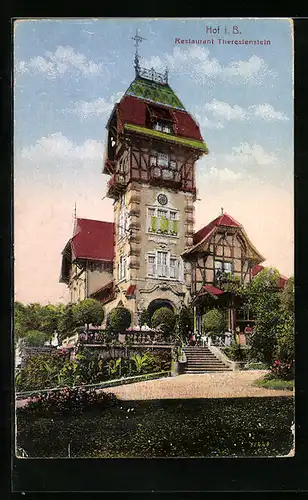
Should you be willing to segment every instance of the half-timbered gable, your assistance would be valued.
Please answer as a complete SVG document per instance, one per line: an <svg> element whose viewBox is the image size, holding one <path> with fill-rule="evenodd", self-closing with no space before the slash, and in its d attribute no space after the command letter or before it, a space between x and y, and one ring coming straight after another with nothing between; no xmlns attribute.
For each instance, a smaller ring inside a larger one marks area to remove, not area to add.
<svg viewBox="0 0 308 500"><path fill-rule="evenodd" d="M232 217L225 213L194 234L194 245L186 250L182 256L190 265L191 279L191 288L192 294L198 293L202 287L209 285L213 285L219 288L222 283L231 279L235 279L242 284L249 282L252 276L252 268L264 260L263 256L257 250L249 239L242 225L232 218Z"/></svg>

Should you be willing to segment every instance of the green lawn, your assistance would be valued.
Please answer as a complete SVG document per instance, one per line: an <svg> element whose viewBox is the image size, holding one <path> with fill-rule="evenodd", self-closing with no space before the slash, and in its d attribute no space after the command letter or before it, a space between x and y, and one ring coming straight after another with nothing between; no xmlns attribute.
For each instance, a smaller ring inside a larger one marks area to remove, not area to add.
<svg viewBox="0 0 308 500"><path fill-rule="evenodd" d="M294 381L292 380L271 379L267 379L262 377L261 379L256 379L258 380L254 381L253 385L260 387L271 389L282 390L286 390L293 391L294 385Z"/></svg>
<svg viewBox="0 0 308 500"><path fill-rule="evenodd" d="M78 416L30 419L26 414L17 413L17 441L19 446L25 449L29 457L67 457L69 443L72 457L114 458L127 457L183 457L256 456L283 455L288 453L292 446L291 424L293 419L293 397L283 397L208 399L157 400L153 401L126 401L99 411L86 412Z"/></svg>

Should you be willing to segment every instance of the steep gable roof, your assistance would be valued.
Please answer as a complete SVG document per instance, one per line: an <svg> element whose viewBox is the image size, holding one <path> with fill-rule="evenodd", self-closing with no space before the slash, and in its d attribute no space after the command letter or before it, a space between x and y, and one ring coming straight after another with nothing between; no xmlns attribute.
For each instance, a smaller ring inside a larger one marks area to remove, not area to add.
<svg viewBox="0 0 308 500"><path fill-rule="evenodd" d="M113 262L114 256L114 223L89 219L77 218L73 236L66 244L64 249L62 252L62 260L60 278L60 282L65 283L69 282L70 265L77 259L83 260Z"/></svg>
<svg viewBox="0 0 308 500"><path fill-rule="evenodd" d="M193 241L193 246L184 251L182 255L183 257L197 251L204 243L208 242L210 238L215 232L219 231L219 227L232 227L239 228L248 245L255 255L257 261L261 262L265 260L263 256L257 250L249 239L247 234L244 229L243 226L232 217L226 213L224 213L218 217L202 228L194 234Z"/></svg>
<svg viewBox="0 0 308 500"><path fill-rule="evenodd" d="M78 259L98 260L105 261L113 261L114 255L114 223L110 222L100 221L88 219L78 218L73 238L71 239L72 251L72 256L73 260Z"/></svg>
<svg viewBox="0 0 308 500"><path fill-rule="evenodd" d="M194 245L200 242L205 238L209 236L212 233L213 229L219 226L236 227L242 227L240 223L239 223L229 215L226 213L224 213L199 230L199 231L195 233L193 238L194 242Z"/></svg>

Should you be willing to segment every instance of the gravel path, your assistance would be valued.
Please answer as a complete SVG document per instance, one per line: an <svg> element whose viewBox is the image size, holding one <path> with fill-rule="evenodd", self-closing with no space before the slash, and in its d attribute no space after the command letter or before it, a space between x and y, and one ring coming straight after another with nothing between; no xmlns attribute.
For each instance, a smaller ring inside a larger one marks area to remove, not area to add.
<svg viewBox="0 0 308 500"><path fill-rule="evenodd" d="M123 400L163 399L184 398L204 398L249 397L280 396L290 396L293 392L285 390L271 390L252 386L252 382L257 379L262 377L267 371L255 371L221 372L193 375L188 374L143 382L139 382L127 385L103 389L104 392L111 392Z"/></svg>

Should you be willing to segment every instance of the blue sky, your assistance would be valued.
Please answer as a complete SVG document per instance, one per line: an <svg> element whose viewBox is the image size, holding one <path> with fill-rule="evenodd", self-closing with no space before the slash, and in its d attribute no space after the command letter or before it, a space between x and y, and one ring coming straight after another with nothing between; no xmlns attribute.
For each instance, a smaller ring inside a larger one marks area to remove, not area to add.
<svg viewBox="0 0 308 500"><path fill-rule="evenodd" d="M17 298L26 302L35 300L50 301L63 300L64 288L58 282L61 251L72 231L72 211L76 200L78 216L112 220L112 201L104 198L107 178L101 174L106 134L105 126L113 106L134 78L133 59L135 51L132 38L138 28L145 40L140 47L141 65L162 71L169 66L169 82L187 109L198 121L211 154L198 162L198 184L200 201L197 205L197 229L219 214L220 206L242 223L254 243L267 258L270 265L275 265L285 274L293 273L293 111L292 82L292 25L289 20L244 19L174 19L170 20L110 19L42 20L19 20L15 24L15 256L15 290ZM228 40L270 40L270 45L218 45L218 38ZM237 25L242 35L206 34L206 27L231 30ZM175 44L176 39L214 40L214 44ZM39 277L35 271L39 262L43 262L44 273Z"/></svg>

